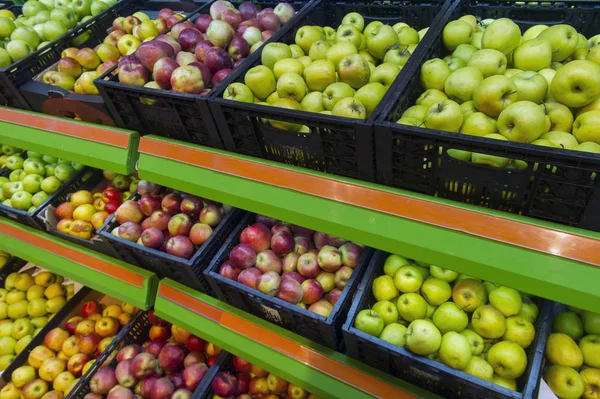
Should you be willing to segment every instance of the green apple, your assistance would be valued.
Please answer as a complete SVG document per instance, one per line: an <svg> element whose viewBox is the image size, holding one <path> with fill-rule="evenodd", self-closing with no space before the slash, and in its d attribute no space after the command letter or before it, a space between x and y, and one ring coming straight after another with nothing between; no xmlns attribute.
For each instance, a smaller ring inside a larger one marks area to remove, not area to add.
<svg viewBox="0 0 600 399"><path fill-rule="evenodd" d="M556 145L560 148L573 150L576 149L579 144L575 138L571 133L567 133L562 131L551 131L546 133L539 138L542 139L547 140Z"/></svg>
<svg viewBox="0 0 600 399"><path fill-rule="evenodd" d="M402 47L403 45L418 44L420 41L420 37L418 31L413 28L408 26L404 26L396 30L395 30L397 34L399 43Z"/></svg>
<svg viewBox="0 0 600 399"><path fill-rule="evenodd" d="M43 180L41 185L41 189L48 194L51 194L55 192L61 187L62 183L57 177L53 176L48 176L50 177L47 177Z"/></svg>
<svg viewBox="0 0 600 399"><path fill-rule="evenodd" d="M468 62L475 52L479 51L477 47L472 45L473 44L460 44L452 53L452 57L457 58L463 59L464 61Z"/></svg>
<svg viewBox="0 0 600 399"><path fill-rule="evenodd" d="M473 28L474 33L479 31L479 25L477 19L474 15L469 14L465 15L464 15L457 19L469 23Z"/></svg>
<svg viewBox="0 0 600 399"><path fill-rule="evenodd" d="M513 75L510 79L514 82L517 87L518 93L518 101L530 101L539 104L543 102L548 90L548 85L546 79L541 75L533 71L526 71Z"/></svg>
<svg viewBox="0 0 600 399"><path fill-rule="evenodd" d="M293 72L285 73L277 80L276 87L279 98L285 98L292 99L299 102L303 99L307 91L307 88L304 79L299 75Z"/></svg>
<svg viewBox="0 0 600 399"><path fill-rule="evenodd" d="M517 379L525 372L527 365L527 357L523 348L519 345L513 342L503 341L493 345L488 352L487 356L487 360L492 366L496 374L502 377L512 379Z"/></svg>
<svg viewBox="0 0 600 399"><path fill-rule="evenodd" d="M243 102L254 103L254 96L250 88L244 84L237 82L229 84L223 95L223 98L228 100L239 101Z"/></svg>
<svg viewBox="0 0 600 399"><path fill-rule="evenodd" d="M369 82L371 75L371 71L367 61L365 58L358 54L351 54L342 59L337 66L338 76L340 81L349 85L353 88L356 89L360 88Z"/></svg>
<svg viewBox="0 0 600 399"><path fill-rule="evenodd" d="M462 310L453 302L447 302L440 305L436 310L433 316L433 322L443 334L450 331L460 332L465 329L469 321L466 313Z"/></svg>
<svg viewBox="0 0 600 399"><path fill-rule="evenodd" d="M373 280L372 291L374 296L377 301L391 300L399 296L399 292L395 285L392 277L388 275L383 275Z"/></svg>
<svg viewBox="0 0 600 399"><path fill-rule="evenodd" d="M92 0L76 0L71 4L71 8L77 13L78 18L82 18L86 16L91 15L91 12ZM137 17L139 14L144 14L142 13L136 13L137 15L133 15Z"/></svg>
<svg viewBox="0 0 600 399"><path fill-rule="evenodd" d="M27 311L28 303L25 299L18 301L15 303L9 304L7 312L9 318L14 319L12 320L23 318L27 316Z"/></svg>
<svg viewBox="0 0 600 399"><path fill-rule="evenodd" d="M384 267L383 268L385 275L389 276L393 278L398 270L403 266L409 265L411 264L409 260L399 255L391 254L386 259L384 263Z"/></svg>
<svg viewBox="0 0 600 399"><path fill-rule="evenodd" d="M538 34L537 38L546 39L550 42L552 49L552 61L562 61L568 58L576 49L578 44L579 38L577 31L572 26L564 24L558 24L545 29Z"/></svg>
<svg viewBox="0 0 600 399"><path fill-rule="evenodd" d="M467 61L463 60L465 59L454 57L450 57L452 58L448 59L447 64L450 70L453 72L467 66Z"/></svg>
<svg viewBox="0 0 600 399"><path fill-rule="evenodd" d="M513 103L517 101L518 95L517 87L511 79L501 75L491 76L483 80L473 91L473 100L478 110L492 117L498 117L503 110Z"/></svg>
<svg viewBox="0 0 600 399"><path fill-rule="evenodd" d="M499 18L490 24L485 30L482 37L482 48L487 49L494 49L499 51L506 55L507 55L517 48L520 42L521 36L520 27L511 20L507 18Z"/></svg>
<svg viewBox="0 0 600 399"><path fill-rule="evenodd" d="M600 111L589 111L578 116L573 123L573 135L578 142L592 142L600 145L600 128L597 124L600 119Z"/></svg>
<svg viewBox="0 0 600 399"><path fill-rule="evenodd" d="M482 41L483 31L478 31L480 32L474 32L472 36L472 38L470 44L477 48L477 49L481 49L482 47Z"/></svg>
<svg viewBox="0 0 600 399"><path fill-rule="evenodd" d="M35 48L30 45L27 41L21 40L11 40L6 46L6 50L13 61L17 61L25 57L34 52Z"/></svg>
<svg viewBox="0 0 600 399"><path fill-rule="evenodd" d="M355 26L348 24L343 24L338 27L336 34L336 42L348 41L354 44L358 50L361 46L361 42L363 37L361 33Z"/></svg>
<svg viewBox="0 0 600 399"><path fill-rule="evenodd" d="M363 33L364 36L367 37L377 28L383 25L384 24L380 21L372 21L364 28Z"/></svg>
<svg viewBox="0 0 600 399"><path fill-rule="evenodd" d="M430 278L432 277L426 279L423 283L421 287L421 294L428 303L434 306L438 306L448 301L452 295L452 290L448 282L445 280L437 278Z"/></svg>
<svg viewBox="0 0 600 399"><path fill-rule="evenodd" d="M546 116L543 110L536 104L530 101L519 101L507 106L498 117L498 131L510 141L525 143L532 142L536 140L547 131L546 122Z"/></svg>
<svg viewBox="0 0 600 399"><path fill-rule="evenodd" d="M600 65L587 60L575 60L567 64L556 72L550 86L550 93L556 100L569 107L575 108L587 105L600 96Z"/></svg>
<svg viewBox="0 0 600 399"><path fill-rule="evenodd" d="M292 72L296 73L301 76L302 76L304 69L304 64L297 60L293 58L288 58L277 61L274 65L273 71L275 78L278 79L286 72Z"/></svg>
<svg viewBox="0 0 600 399"><path fill-rule="evenodd" d="M24 160L21 156L14 154L16 155L10 155L10 156L6 158L5 164L6 168L13 171L19 169L23 169L24 164Z"/></svg>
<svg viewBox="0 0 600 399"><path fill-rule="evenodd" d="M485 338L495 339L503 336L506 330L506 320L502 313L491 305L484 305L475 310L472 316L471 323L475 332Z"/></svg>
<svg viewBox="0 0 600 399"><path fill-rule="evenodd" d="M473 32L473 27L467 22L459 20L455 20L448 23L444 28L442 34L442 39L445 46L448 50L452 52L461 44L470 44L472 40Z"/></svg>
<svg viewBox="0 0 600 399"><path fill-rule="evenodd" d="M456 303L458 307L466 312L472 312L481 306L487 304L488 296L483 283L481 281L471 278L467 278L456 283L452 291L452 296L454 303Z"/></svg>
<svg viewBox="0 0 600 399"><path fill-rule="evenodd" d="M331 42L324 40L320 40L312 44L308 56L313 60L322 59L326 59L326 55L332 44Z"/></svg>
<svg viewBox="0 0 600 399"><path fill-rule="evenodd" d="M412 321L408 327L405 336L407 349L416 354L426 356L437 352L440 347L442 339L442 335L432 321L424 319Z"/></svg>
<svg viewBox="0 0 600 399"><path fill-rule="evenodd" d="M429 89L424 92L417 98L416 105L423 105L429 107L448 98L446 94L442 91L435 89Z"/></svg>
<svg viewBox="0 0 600 399"><path fill-rule="evenodd" d="M352 12L345 15L340 24L351 25L358 29L361 33L365 27L365 23L364 19L359 13L355 12Z"/></svg>
<svg viewBox="0 0 600 399"><path fill-rule="evenodd" d="M583 355L584 363L586 365L598 369L600 368L600 335L588 335L583 337L579 343L579 347Z"/></svg>
<svg viewBox="0 0 600 399"><path fill-rule="evenodd" d="M407 117L416 119L421 122L423 122L428 109L428 107L424 105L415 105L410 107L405 111L403 112L402 117Z"/></svg>
<svg viewBox="0 0 600 399"><path fill-rule="evenodd" d="M59 22L68 29L73 28L77 24L78 20L77 15L72 9L59 7L52 10L50 16L51 20Z"/></svg>
<svg viewBox="0 0 600 399"><path fill-rule="evenodd" d="M351 86L346 83L340 82L336 82L328 86L323 92L322 99L323 97L323 105L326 110L332 110L337 103L339 101L344 98L352 98L355 94L355 90Z"/></svg>
<svg viewBox="0 0 600 399"><path fill-rule="evenodd" d="M373 310L367 309L362 310L357 314L354 325L357 329L365 333L378 337L384 329L384 321L378 313Z"/></svg>
<svg viewBox="0 0 600 399"><path fill-rule="evenodd" d="M446 63L441 58L435 58L425 62L421 67L420 78L421 85L425 90L430 89L444 90L445 82L452 72Z"/></svg>
<svg viewBox="0 0 600 399"><path fill-rule="evenodd" d="M268 96L276 90L276 79L271 69L264 65L260 65L252 68L247 72L244 78L244 81L246 85L252 92L255 97L261 100L265 100Z"/></svg>
<svg viewBox="0 0 600 399"><path fill-rule="evenodd" d="M283 59L292 58L292 53L290 48L287 44L278 42L270 43L265 45L261 54L261 63L265 66L272 70L276 62Z"/></svg>
<svg viewBox="0 0 600 399"><path fill-rule="evenodd" d="M428 306L427 311L426 318L430 320L432 320L434 314L437 309L437 306L432 305L429 303L426 305Z"/></svg>
<svg viewBox="0 0 600 399"><path fill-rule="evenodd" d="M387 51L399 43L398 35L390 25L381 25L373 30L369 35L366 35L366 46L369 53L376 59L383 60L384 57ZM339 35L339 29L338 31L338 37Z"/></svg>
<svg viewBox="0 0 600 399"><path fill-rule="evenodd" d="M354 98L344 98L337 102L331 111L333 116L338 116L356 119L366 120L366 109L362 103L358 100Z"/></svg>
<svg viewBox="0 0 600 399"><path fill-rule="evenodd" d="M90 10L91 16L95 16L101 13L110 7L108 4L101 0L94 0L91 5Z"/></svg>
<svg viewBox="0 0 600 399"><path fill-rule="evenodd" d="M510 341L518 344L525 349L531 345L535 337L535 329L532 323L518 316L514 316L506 318L506 331L502 338L505 341Z"/></svg>
<svg viewBox="0 0 600 399"><path fill-rule="evenodd" d="M583 311L581 315L582 320L584 325L584 329L587 334L600 335L600 313L596 313L588 311Z"/></svg>
<svg viewBox="0 0 600 399"><path fill-rule="evenodd" d="M334 64L328 60L317 60L308 65L304 70L304 77L307 86L310 91L318 91L322 92L331 84L336 82L336 73Z"/></svg>
<svg viewBox="0 0 600 399"><path fill-rule="evenodd" d="M18 27L10 34L11 41L20 40L27 42L32 48L36 48L41 42L40 38L36 31L31 27L24 26L22 27Z"/></svg>
<svg viewBox="0 0 600 399"><path fill-rule="evenodd" d="M24 170L27 174L31 174L44 175L45 171L45 166L42 161L36 160L38 159L32 158L34 159L28 159L24 162L23 167Z"/></svg>
<svg viewBox="0 0 600 399"><path fill-rule="evenodd" d="M324 110L323 101L323 95L319 92L313 92L306 94L303 98L301 102L302 109L309 112L320 112Z"/></svg>
<svg viewBox="0 0 600 399"><path fill-rule="evenodd" d="M334 43L327 51L325 59L331 61L336 67L342 59L349 55L358 53L358 49L352 42L346 41L342 41Z"/></svg>
<svg viewBox="0 0 600 399"><path fill-rule="evenodd" d="M560 398L569 399L576 399L582 397L585 389L585 384L581 375L575 370L569 367L558 365L552 365L546 369L544 373L544 380L552 391L554 393Z"/></svg>
<svg viewBox="0 0 600 399"><path fill-rule="evenodd" d="M497 132L496 122L497 121L481 112L475 112L466 117L460 129L460 133L480 137Z"/></svg>
<svg viewBox="0 0 600 399"><path fill-rule="evenodd" d="M522 297L523 304L522 305L521 312L517 315L534 324L538 315L538 308L536 304L526 297Z"/></svg>
<svg viewBox="0 0 600 399"><path fill-rule="evenodd" d="M444 90L450 99L459 103L466 102L472 100L474 90L483 82L483 75L479 69L471 66L458 69L450 74L445 81Z"/></svg>
<svg viewBox="0 0 600 399"><path fill-rule="evenodd" d="M431 129L448 131L453 132L458 132L463 121L463 116L459 104L454 101L447 99L434 104L429 107L424 121L426 127Z"/></svg>
<svg viewBox="0 0 600 399"><path fill-rule="evenodd" d="M47 11L47 7L42 3L38 1L34 0L27 0L23 6L22 11L23 15L28 18L31 17L35 17L38 13L43 11Z"/></svg>
<svg viewBox="0 0 600 399"><path fill-rule="evenodd" d="M3 48L0 48L0 68L7 68L12 64L12 60L7 50Z"/></svg>
<svg viewBox="0 0 600 399"><path fill-rule="evenodd" d="M484 359L478 356L472 356L467 365L462 371L466 373L482 379L488 381L492 381L494 373L493 367Z"/></svg>
<svg viewBox="0 0 600 399"><path fill-rule="evenodd" d="M4 336L0 338L0 356L10 355L16 353L14 352L17 341L14 337L10 336Z"/></svg>
<svg viewBox="0 0 600 399"><path fill-rule="evenodd" d="M556 102L543 103L545 104L540 105L546 114L549 118L551 123L550 130L551 131L571 132L573 123L573 115L568 107L560 103Z"/></svg>
<svg viewBox="0 0 600 399"><path fill-rule="evenodd" d="M383 321L386 326L397 321L399 314L395 304L389 301L378 301L373 305L371 309L379 314Z"/></svg>
<svg viewBox="0 0 600 399"><path fill-rule="evenodd" d="M379 338L387 342L391 343L400 347L404 347L406 343L405 335L407 331L407 327L406 327L401 324L393 322L385 326L380 335Z"/></svg>
<svg viewBox="0 0 600 399"><path fill-rule="evenodd" d="M467 117L478 111L473 101L471 100L470 100L465 102L460 105L462 114L463 114L463 120L466 120Z"/></svg>
<svg viewBox="0 0 600 399"><path fill-rule="evenodd" d="M52 20L44 23L43 28L44 36L47 41L52 41L57 39L65 34L68 30L61 22Z"/></svg>
<svg viewBox="0 0 600 399"><path fill-rule="evenodd" d="M398 298L397 305L398 311L401 317L405 320L409 322L413 321L417 319L422 319L426 317L428 307L427 303L423 297L418 294L414 293L407 293L402 295Z"/></svg>
<svg viewBox="0 0 600 399"><path fill-rule="evenodd" d="M380 83L369 83L358 89L354 96L358 100L364 105L367 112L367 118L371 116L379 103L380 103L386 93L387 89Z"/></svg>
<svg viewBox="0 0 600 399"><path fill-rule="evenodd" d="M397 289L402 293L411 293L418 292L423 282L423 277L419 270L415 266L411 265L407 265L399 268L396 272L394 276L394 283Z"/></svg>
<svg viewBox="0 0 600 399"><path fill-rule="evenodd" d="M562 333L567 335L574 340L579 340L584 334L583 323L580 318L577 314L571 311L565 311L557 313L554 319L552 325L552 332L557 333Z"/></svg>
<svg viewBox="0 0 600 399"><path fill-rule="evenodd" d="M301 47L296 44L290 44L289 47L292 53L292 58L296 59L297 58L304 56L305 56L305 54Z"/></svg>
<svg viewBox="0 0 600 399"><path fill-rule="evenodd" d="M9 180L12 182L21 182L27 175L27 173L22 169L16 169L18 170L13 170L9 175Z"/></svg>
<svg viewBox="0 0 600 399"><path fill-rule="evenodd" d="M472 356L470 345L466 337L455 331L445 332L442 338L440 347L438 351L440 361L450 367L461 370L467 367Z"/></svg>
<svg viewBox="0 0 600 399"><path fill-rule="evenodd" d="M577 148L576 149L577 151L581 151L593 153L600 154L600 144L599 144L592 142L585 142L580 144L579 144Z"/></svg>
<svg viewBox="0 0 600 399"><path fill-rule="evenodd" d="M314 26L304 26L299 28L295 36L295 43L302 49L305 54L309 53L310 48L314 42L321 40L326 40L325 33L316 27Z"/></svg>
<svg viewBox="0 0 600 399"><path fill-rule="evenodd" d="M296 101L292 99L286 98L281 98L276 100L272 104L272 106L293 110L302 110L301 105ZM295 123L278 120L269 120L269 123L274 127L282 130L293 131L298 131L301 127L301 125Z"/></svg>
<svg viewBox="0 0 600 399"><path fill-rule="evenodd" d="M552 46L550 40L543 38L536 38L525 42L524 42L516 48L513 54L513 64L515 68L527 71L539 71L545 68L549 68L552 61Z"/></svg>
<svg viewBox="0 0 600 399"><path fill-rule="evenodd" d="M11 200L11 204L13 208L21 210L28 210L32 205L31 198L32 200L32 194L28 192L24 191L19 191L12 195Z"/></svg>
<svg viewBox="0 0 600 399"><path fill-rule="evenodd" d="M556 73L556 71L550 68L545 68L537 72L545 78L547 78L546 79L548 83L548 87L551 88L551 84ZM549 95L550 93L550 89L548 93Z"/></svg>
<svg viewBox="0 0 600 399"><path fill-rule="evenodd" d="M384 55L383 63L392 64L400 67L404 66L410 57L411 53L406 46L401 46L403 47L393 48L386 52L385 57Z"/></svg>
<svg viewBox="0 0 600 399"><path fill-rule="evenodd" d="M69 164L59 164L55 169L55 177L57 177L61 182L65 182L69 180L73 177L75 173L75 169Z"/></svg>
<svg viewBox="0 0 600 399"><path fill-rule="evenodd" d="M458 273L449 269L445 269L438 266L432 265L430 265L430 274L435 278L443 279L449 283L453 281L458 277Z"/></svg>
<svg viewBox="0 0 600 399"><path fill-rule="evenodd" d="M494 75L500 75L505 72L507 65L507 58L502 52L492 49L482 49L474 52L468 61L467 66L475 67L481 72L484 78Z"/></svg>
<svg viewBox="0 0 600 399"><path fill-rule="evenodd" d="M403 117L401 118L395 123L410 126L418 126L416 127L422 126L424 122L412 117Z"/></svg>
<svg viewBox="0 0 600 399"><path fill-rule="evenodd" d="M11 336L13 323L11 320L3 319L5 320L0 320L0 337L4 337Z"/></svg>
<svg viewBox="0 0 600 399"><path fill-rule="evenodd" d="M535 25L526 30L522 37L523 38L523 42L529 41L538 37L539 34L545 30L548 29L548 25Z"/></svg>
<svg viewBox="0 0 600 399"><path fill-rule="evenodd" d="M16 28L16 25L10 18L2 16L4 17L0 17L0 38L5 39L3 38L8 38Z"/></svg>
<svg viewBox="0 0 600 399"><path fill-rule="evenodd" d="M501 286L489 293L489 300L490 304L500 311L505 317L516 315L521 311L522 301L520 293L516 290L508 287Z"/></svg>
<svg viewBox="0 0 600 399"><path fill-rule="evenodd" d="M23 185L23 189L29 193L34 194L38 193L41 189L41 184L43 180L43 177L39 175L35 174L30 174L32 175L28 175L22 180Z"/></svg>
<svg viewBox="0 0 600 399"><path fill-rule="evenodd" d="M400 72L401 68L396 65L384 63L375 68L371 73L369 83L381 83L387 90L391 86Z"/></svg>
<svg viewBox="0 0 600 399"><path fill-rule="evenodd" d="M466 337L468 341L471 348L471 354L476 356L481 354L484 349L484 341L482 337L473 330L467 328L460 332L460 334Z"/></svg>
<svg viewBox="0 0 600 399"><path fill-rule="evenodd" d="M22 319L15 320L13 324L12 333L11 331L11 336L17 340L19 340L24 337L33 333L34 329L29 319L27 318L20 318Z"/></svg>

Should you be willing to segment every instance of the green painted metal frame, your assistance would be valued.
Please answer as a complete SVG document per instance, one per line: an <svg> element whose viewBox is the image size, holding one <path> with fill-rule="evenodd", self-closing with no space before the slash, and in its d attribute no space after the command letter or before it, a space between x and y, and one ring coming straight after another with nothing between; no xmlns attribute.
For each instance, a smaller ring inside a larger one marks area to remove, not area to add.
<svg viewBox="0 0 600 399"><path fill-rule="evenodd" d="M196 335L213 343L227 351L244 358L315 394L324 399L350 398L355 399L365 399L374 397L359 390L308 365L280 353L272 348L256 342L240 333L231 330L208 318L169 300L157 295L154 309L158 316L170 322L182 327ZM309 340L254 316L239 310L215 299L169 279L159 281L161 285L169 286L223 311L230 313L272 331L281 336L292 340L372 376L411 393L419 398L438 398L438 396L381 372L334 350L319 345Z"/></svg>
<svg viewBox="0 0 600 399"><path fill-rule="evenodd" d="M415 221L282 188L179 162L142 153L139 158L138 173L141 178L248 210L270 216L342 237L376 248L403 255L515 288L533 294L592 311L600 312L600 291L598 287L600 268L583 263ZM590 237L598 240L600 250L600 234L537 221L532 219L502 213L362 182L234 154L199 146L153 137L165 141L265 164L278 168L294 170L373 188L380 190L447 204L472 211L496 215Z"/></svg>
<svg viewBox="0 0 600 399"><path fill-rule="evenodd" d="M84 264L63 256L57 245L57 252L47 251L29 242L25 242L17 238L0 233L0 249L52 271L99 291L109 295L121 301L129 303L141 309L147 309L154 305L159 280L155 274L104 255L86 249L37 230L27 227L4 218L0 218L0 225L7 225L23 231L30 235L54 242L59 245L71 248L79 252L99 259L135 273L143 277L142 287L138 287L127 282L88 267Z"/></svg>
<svg viewBox="0 0 600 399"><path fill-rule="evenodd" d="M69 160L93 167L127 175L134 172L138 156L139 133L116 128L110 129L129 135L128 148L122 148L105 143L87 140L41 129L23 126L7 122L0 121L0 143L14 146L24 149L38 152ZM88 126L95 126L84 122L73 121L69 123L80 125L81 130ZM50 125L53 119L60 119L49 116L42 116L48 119ZM40 118L40 114L34 114L36 118Z"/></svg>

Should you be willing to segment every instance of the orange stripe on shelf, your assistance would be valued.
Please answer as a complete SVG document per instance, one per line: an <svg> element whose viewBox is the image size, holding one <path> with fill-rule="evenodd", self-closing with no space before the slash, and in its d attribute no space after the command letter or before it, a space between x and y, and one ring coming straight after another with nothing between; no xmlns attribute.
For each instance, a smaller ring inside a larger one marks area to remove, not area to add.
<svg viewBox="0 0 600 399"><path fill-rule="evenodd" d="M352 367L326 356L246 320L227 312L216 308L184 293L174 288L160 284L159 295L168 300L222 325L228 329L237 333L242 334L256 342L276 350L287 356L348 384L366 393L381 399L417 399L413 395L383 381L362 372Z"/></svg>
<svg viewBox="0 0 600 399"><path fill-rule="evenodd" d="M291 190L405 218L537 251L594 265L600 266L600 253L597 240L590 238L481 213L470 211L455 207L339 181L245 160L147 138L141 138L139 152L177 161Z"/></svg>
<svg viewBox="0 0 600 399"><path fill-rule="evenodd" d="M116 279L143 289L144 277L132 271L83 253L61 244L27 232L6 224L0 223L0 234L5 234L21 241L32 244L46 251L69 259L87 268L89 268Z"/></svg>
<svg viewBox="0 0 600 399"><path fill-rule="evenodd" d="M65 119L52 117L41 114L28 113L4 108L0 108L0 121L11 123L73 137L110 145L127 149L129 145L130 135L126 133L104 128L100 125L89 124L85 125Z"/></svg>

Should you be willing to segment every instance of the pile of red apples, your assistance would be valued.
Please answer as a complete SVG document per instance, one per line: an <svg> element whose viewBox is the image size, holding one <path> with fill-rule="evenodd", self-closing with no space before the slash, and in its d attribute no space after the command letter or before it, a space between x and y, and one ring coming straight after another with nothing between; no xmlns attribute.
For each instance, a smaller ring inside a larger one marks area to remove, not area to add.
<svg viewBox="0 0 600 399"><path fill-rule="evenodd" d="M190 399L195 389L200 383L219 352L219 348L176 326L167 323L151 313L150 321L153 324L149 331L149 340L142 345L131 344L124 347L116 354L116 363L102 368L90 379L89 387L91 392L86 395L84 399L132 399L140 397L150 399Z"/></svg>
<svg viewBox="0 0 600 399"><path fill-rule="evenodd" d="M295 10L290 4L280 3L274 8L259 10L253 2L243 2L237 10L229 1L217 0L210 6L210 14L201 14L192 22L188 20L173 25L169 33L161 35L154 40L140 44L133 55L122 57L119 62L119 79L121 83L192 94L205 94L219 83L277 31L295 15Z"/></svg>
<svg viewBox="0 0 600 399"><path fill-rule="evenodd" d="M285 223L263 216L256 216L256 222L242 231L239 238L239 243L229 252L229 259L220 266L219 274L268 295L275 297L326 317L331 313L359 261L362 249L359 245L342 239L294 225Z"/></svg>
<svg viewBox="0 0 600 399"><path fill-rule="evenodd" d="M114 215L119 226L114 228L111 233L119 238L136 243L145 247L156 249L181 258L190 259L198 247L205 243L213 233L213 229L220 223L229 207L188 194L167 189L142 179L138 184L137 191L141 198L137 200L128 200L119 206Z"/></svg>

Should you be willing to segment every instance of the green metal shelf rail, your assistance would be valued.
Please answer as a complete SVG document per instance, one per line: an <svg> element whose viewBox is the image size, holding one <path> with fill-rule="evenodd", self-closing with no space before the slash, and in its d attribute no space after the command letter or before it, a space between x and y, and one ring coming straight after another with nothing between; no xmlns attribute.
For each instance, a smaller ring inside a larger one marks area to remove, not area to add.
<svg viewBox="0 0 600 399"><path fill-rule="evenodd" d="M142 309L147 309L153 306L158 285L158 277L150 272L73 244L37 230L19 224L4 218L0 218L0 249L85 285L93 289L109 295L121 301L126 302Z"/></svg>
<svg viewBox="0 0 600 399"><path fill-rule="evenodd" d="M123 174L130 174L135 171L138 153L139 134L136 132L60 118L29 112L10 109L0 109L0 144L10 145L25 149L66 159L86 165Z"/></svg>
<svg viewBox="0 0 600 399"><path fill-rule="evenodd" d="M161 280L155 304L155 310L158 316L199 336L234 354L260 366L322 398L341 398L364 399L377 397L382 399L437 398L437 396L365 365L340 353L324 347L293 333L230 306L172 280Z"/></svg>
<svg viewBox="0 0 600 399"><path fill-rule="evenodd" d="M600 291L597 283L600 278L600 234L420 195L377 185L275 163L153 136L145 136L140 140L139 173L141 178L163 185L345 238L370 246L515 288L522 291L591 311L600 311Z"/></svg>

